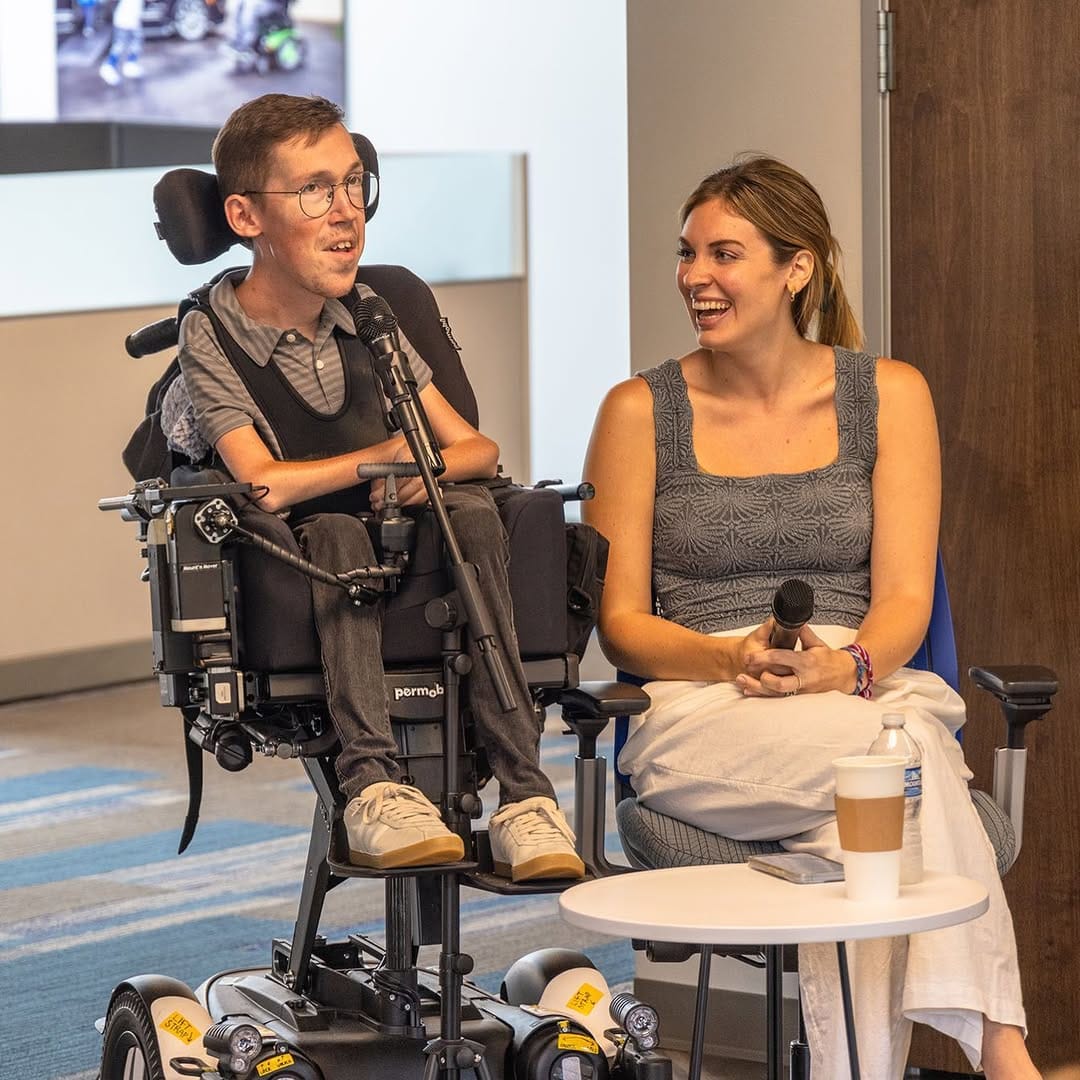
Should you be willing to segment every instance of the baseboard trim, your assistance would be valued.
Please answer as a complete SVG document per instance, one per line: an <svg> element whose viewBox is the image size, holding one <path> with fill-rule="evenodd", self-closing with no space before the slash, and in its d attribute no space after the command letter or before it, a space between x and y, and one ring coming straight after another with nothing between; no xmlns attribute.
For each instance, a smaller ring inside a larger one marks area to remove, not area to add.
<svg viewBox="0 0 1080 1080"><path fill-rule="evenodd" d="M152 676L152 652L150 639L141 640L0 661L0 704L142 680Z"/></svg>
<svg viewBox="0 0 1080 1080"><path fill-rule="evenodd" d="M766 1004L764 995L714 988L709 991L705 1050L707 1054L739 1060L766 1062ZM659 1012L661 1043L665 1049L688 1051L690 1046L697 988L689 985L641 978L635 980L635 995L655 1008ZM797 1000L785 997L783 1009L784 1027L783 1045L785 1049L798 1033Z"/></svg>

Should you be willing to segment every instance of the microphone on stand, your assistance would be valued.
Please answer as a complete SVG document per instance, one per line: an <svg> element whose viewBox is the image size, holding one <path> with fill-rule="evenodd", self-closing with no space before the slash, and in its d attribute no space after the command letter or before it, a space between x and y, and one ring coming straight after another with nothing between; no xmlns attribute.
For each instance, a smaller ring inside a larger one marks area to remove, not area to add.
<svg viewBox="0 0 1080 1080"><path fill-rule="evenodd" d="M445 472L446 466L426 415L422 409L417 407L418 393L416 380L406 355L401 349L397 331L397 319L387 302L377 295L362 300L353 289L346 302L353 317L357 335L371 351L387 398L391 403L394 415L403 433L416 432L423 455L435 477Z"/></svg>
<svg viewBox="0 0 1080 1080"><path fill-rule="evenodd" d="M391 401L393 416L406 439L428 495L429 504L437 520L449 561L452 580L464 610L469 631L484 660L503 711L510 712L516 707L513 689L503 666L496 638L495 623L481 589L476 566L465 561L436 478L446 467L419 396L415 379L406 356L400 348L397 332L397 320L387 302L377 295L361 300L354 290L343 299L354 318L357 335L370 349L387 398ZM449 740L445 748L448 761L457 755Z"/></svg>
<svg viewBox="0 0 1080 1080"><path fill-rule="evenodd" d="M793 649L798 639L799 631L813 617L814 597L813 588L802 579L788 579L782 583L774 595L771 612L775 625L769 639L769 648L782 649Z"/></svg>

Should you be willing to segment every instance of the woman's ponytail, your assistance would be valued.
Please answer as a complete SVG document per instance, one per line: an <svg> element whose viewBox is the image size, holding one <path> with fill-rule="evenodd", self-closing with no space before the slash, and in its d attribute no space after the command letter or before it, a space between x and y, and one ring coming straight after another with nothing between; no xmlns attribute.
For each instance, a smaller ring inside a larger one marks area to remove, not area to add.
<svg viewBox="0 0 1080 1080"><path fill-rule="evenodd" d="M822 269L822 297L819 305L815 337L820 343L851 349L861 349L864 343L861 329L848 300L837 266L840 246L832 239L829 257ZM800 332L807 336L805 331L799 326Z"/></svg>

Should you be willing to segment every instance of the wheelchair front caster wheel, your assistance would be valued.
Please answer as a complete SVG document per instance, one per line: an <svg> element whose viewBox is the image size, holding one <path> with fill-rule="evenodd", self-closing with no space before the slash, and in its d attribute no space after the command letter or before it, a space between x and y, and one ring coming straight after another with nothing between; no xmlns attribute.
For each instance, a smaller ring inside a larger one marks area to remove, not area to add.
<svg viewBox="0 0 1080 1080"><path fill-rule="evenodd" d="M138 993L127 991L117 995L111 1006L105 1022L100 1080L166 1080L153 1023L145 1002Z"/></svg>

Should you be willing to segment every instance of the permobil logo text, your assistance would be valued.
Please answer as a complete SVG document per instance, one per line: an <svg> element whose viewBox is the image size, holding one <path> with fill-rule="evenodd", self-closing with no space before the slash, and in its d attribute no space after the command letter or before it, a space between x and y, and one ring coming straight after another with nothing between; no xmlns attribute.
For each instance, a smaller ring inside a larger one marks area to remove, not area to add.
<svg viewBox="0 0 1080 1080"><path fill-rule="evenodd" d="M399 701L403 699L420 697L435 698L443 696L444 690L442 683L433 685L426 685L399 687L394 688L394 700Z"/></svg>

